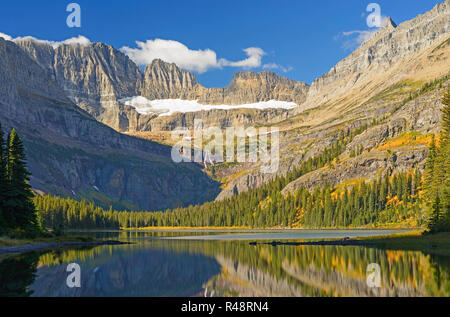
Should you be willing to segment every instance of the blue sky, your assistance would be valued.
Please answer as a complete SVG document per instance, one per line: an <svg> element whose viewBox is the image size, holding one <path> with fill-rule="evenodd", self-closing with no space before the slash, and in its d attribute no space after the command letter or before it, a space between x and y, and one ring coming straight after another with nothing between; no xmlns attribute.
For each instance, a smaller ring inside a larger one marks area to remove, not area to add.
<svg viewBox="0 0 450 317"><path fill-rule="evenodd" d="M111 0L65 0L30 1L17 0L4 2L0 11L0 32L14 37L31 36L40 39L59 41L82 35L94 42L104 42L118 48L129 47L128 53L143 63L156 54L168 54L181 63L188 59L192 69L196 71L199 82L208 87L222 87L228 85L235 71L244 70L262 71L266 68L284 76L309 83L326 72L341 59L348 55L358 44L356 38L359 33L345 36L344 32L369 30L366 19L369 14L366 10L368 4L375 1L381 6L381 16L391 16L397 24L410 19L433 8L440 0L374 0L370 1L352 0L339 1L331 0L314 1L292 0L132 0L125 1ZM66 24L66 6L73 1L81 6L81 28L69 28ZM137 50L136 40L146 43L145 51ZM159 39L164 41L145 42ZM254 48L245 52L246 48Z"/></svg>

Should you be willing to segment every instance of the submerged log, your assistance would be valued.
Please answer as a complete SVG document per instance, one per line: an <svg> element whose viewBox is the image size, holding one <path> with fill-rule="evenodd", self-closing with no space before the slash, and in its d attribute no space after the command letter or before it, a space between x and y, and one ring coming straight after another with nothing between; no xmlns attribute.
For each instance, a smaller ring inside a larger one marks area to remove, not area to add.
<svg viewBox="0 0 450 317"><path fill-rule="evenodd" d="M377 243L372 243L360 241L348 238L345 238L341 240L328 241L324 241L302 242L286 242L276 241L260 243L258 244L268 245L275 246L273 247L280 246L375 246ZM249 244L253 246L257 246L258 242L250 242Z"/></svg>

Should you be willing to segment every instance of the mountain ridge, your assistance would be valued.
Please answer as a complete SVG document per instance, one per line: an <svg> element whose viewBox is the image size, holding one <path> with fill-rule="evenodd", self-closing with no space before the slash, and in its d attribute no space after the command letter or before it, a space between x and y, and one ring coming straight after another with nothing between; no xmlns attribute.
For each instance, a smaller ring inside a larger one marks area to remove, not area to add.
<svg viewBox="0 0 450 317"><path fill-rule="evenodd" d="M194 75L172 64L157 59L142 72L126 55L110 46L100 43L84 46L61 45L56 48L26 41L17 43L27 55L39 64L58 83L59 91L53 81L49 87L28 87L25 92L30 103L49 88L45 100L55 99L58 106L76 104L83 115L104 123L116 130L124 132L169 132L180 125L191 129L194 120L202 118L205 124L223 127L241 125L277 125L280 129L280 169L276 175L261 175L258 164L247 163L234 166L219 166L208 172L223 183L221 192L217 199L224 199L252 188L258 187L277 176L291 171L304 161L315 156L338 140L341 133L350 134L364 126L368 129L354 140L333 164L293 182L286 192L295 191L300 185L308 187L323 184L323 180L335 177L342 183L352 178L371 178L381 171L390 175L396 171L418 167L422 169L427 150L423 143L416 147L396 149L397 156L404 158L402 164L395 164L385 157L390 153L378 148L393 138L412 131L424 135L438 132L441 105L439 98L442 88L433 84L435 79L442 85L448 84L450 47L448 43L450 12L450 0L446 0L426 13L396 26L392 19L369 40L313 82L311 86L268 72L237 72L226 88L207 88L198 83ZM275 98L294 100L299 106L293 111L280 109L262 110L215 110L187 113L180 112L168 117L159 117L155 114L139 114L132 107L119 102L119 97L132 97L130 95L143 95L149 98L183 98L211 104L236 103L253 100L262 101ZM10 81L4 87L5 94L18 99L18 90L8 86ZM364 153L350 158L350 152L362 147ZM57 114L52 113L44 124L52 124ZM31 115L22 109L21 116ZM204 188L209 184L203 179ZM196 182L188 177L191 184ZM121 183L114 178L113 183Z"/></svg>
<svg viewBox="0 0 450 317"><path fill-rule="evenodd" d="M141 95L151 100L156 99L173 99L196 100L204 104L223 104L236 105L273 100L288 101L299 103L304 101L308 87L306 83L294 81L267 71L259 73L249 72L239 72L233 78L229 86L222 88L207 88L198 83L195 75L180 68L176 65L164 62L159 59L155 60L143 71L124 54L111 46L101 43L94 43L87 45L62 44L54 48L50 44L38 42L32 39L16 40L18 45L34 59L39 65L48 70L73 102L102 122L119 131L138 131L143 127L148 126L155 116L143 116L139 114L131 107L127 107L120 103L120 99Z"/></svg>
<svg viewBox="0 0 450 317"><path fill-rule="evenodd" d="M0 39L0 120L7 131L15 128L24 140L31 175L31 185L36 191L92 200L107 208L112 205L119 209L152 209L197 203L213 199L217 193L217 186L194 164L176 164L171 161L170 148L156 143L121 134L94 119L91 115L74 104L52 78L51 73L40 66L13 42Z"/></svg>

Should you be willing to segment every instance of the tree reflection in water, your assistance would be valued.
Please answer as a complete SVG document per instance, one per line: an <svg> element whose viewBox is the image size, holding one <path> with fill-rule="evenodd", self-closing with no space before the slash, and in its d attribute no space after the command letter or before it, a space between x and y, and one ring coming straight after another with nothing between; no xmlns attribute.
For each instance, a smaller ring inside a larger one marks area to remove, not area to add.
<svg viewBox="0 0 450 317"><path fill-rule="evenodd" d="M208 288L208 293L217 296L450 296L450 257L426 254L418 251L397 251L363 247L323 246L277 246L263 245L251 246L245 241L205 241L161 240L155 239L131 245L98 247L87 249L76 249L34 253L4 259L0 264L0 296L199 296ZM69 290L65 284L67 263L78 262L82 268L82 289ZM381 288L368 288L366 281L366 268L372 262L381 266Z"/></svg>
<svg viewBox="0 0 450 317"><path fill-rule="evenodd" d="M36 275L37 267L41 253L28 253L23 255L4 259L0 263L0 296L5 297L26 297L32 295L33 291L29 290L29 286L34 282Z"/></svg>

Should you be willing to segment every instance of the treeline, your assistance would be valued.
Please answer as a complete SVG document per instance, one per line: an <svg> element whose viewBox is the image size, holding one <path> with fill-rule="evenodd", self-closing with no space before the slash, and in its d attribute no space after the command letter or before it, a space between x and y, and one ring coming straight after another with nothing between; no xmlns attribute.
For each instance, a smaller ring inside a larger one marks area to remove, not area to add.
<svg viewBox="0 0 450 317"><path fill-rule="evenodd" d="M430 216L428 227L430 232L450 231L450 142L449 138L450 134L450 87L442 101L444 105L442 119L442 130L440 136L439 144L437 147L435 138L433 137L427 159L424 184L425 190L425 197Z"/></svg>
<svg viewBox="0 0 450 317"><path fill-rule="evenodd" d="M367 129L365 125L354 131L342 131L337 134L337 140L332 146L325 148L321 154L307 160L298 168L288 173L284 177L279 176L264 185L219 202L210 202L202 205L157 212L118 212L111 209L107 211L90 203L48 196L37 196L34 200L43 224L48 227L80 229L85 228L151 227L173 227L230 227L234 226L245 227L256 227L293 226L297 221L299 204L298 195L291 195L287 197L282 197L281 192L288 184L301 176L330 164L341 154L345 151L347 145L354 137ZM318 201L309 200L312 205L319 203L318 196L314 196ZM324 224L320 221L320 226Z"/></svg>
<svg viewBox="0 0 450 317"><path fill-rule="evenodd" d="M421 211L419 193L422 174L416 169L414 173L400 173L392 177L386 176L370 183L360 182L349 189L331 188L326 184L323 188L318 187L312 192L303 187L293 194L285 197L281 193L286 180L278 179L257 190L252 190L221 202L212 202L201 205L158 212L122 212L103 209L85 201L79 202L74 200L50 196L36 196L34 200L44 226L61 230L66 229L91 229L129 227L244 227L260 228L287 227L329 228L358 226L394 223L401 223L410 220L417 226L426 223Z"/></svg>
<svg viewBox="0 0 450 317"><path fill-rule="evenodd" d="M56 231L60 232L66 229L117 229L121 226L118 220L121 215L122 219L126 213L111 210L107 211L100 207L96 207L93 202L77 201L73 199L57 197L49 195L40 196L36 195L33 200L35 206L43 227L52 229Z"/></svg>
<svg viewBox="0 0 450 317"><path fill-rule="evenodd" d="M422 225L425 219L421 219L420 206L416 203L420 200L418 194L421 184L421 174L417 168L414 173L400 173L391 177L387 175L369 183L362 181L349 189L333 189L326 185L322 188L317 187L311 194L306 188L302 188L294 195L287 198L288 204L297 211L296 224L302 227L320 228L325 227L355 227L394 223L404 223L410 221L417 225Z"/></svg>
<svg viewBox="0 0 450 317"><path fill-rule="evenodd" d="M332 188L328 185L310 190L303 187L294 193L284 196L281 191L290 183L303 175L328 165L332 167L333 163L344 151L353 138L367 129L366 125L354 131L340 131L337 135L337 141L317 156L306 160L299 167L283 176L279 176L264 185L219 202L211 202L200 205L155 212L121 212L99 208L92 203L82 202L49 196L35 197L34 201L43 224L48 227L64 229L138 227L247 227L258 228L291 227L328 228L396 224L405 224L417 226L426 225L433 232L449 230L449 130L450 113L449 108L449 94L444 98L443 125L439 146L432 141L424 175L417 168L407 173L398 173L392 176L382 175L371 182L361 181L352 185L342 185ZM355 155L360 153L362 149L355 149ZM428 214L424 212L424 207L428 208Z"/></svg>
<svg viewBox="0 0 450 317"><path fill-rule="evenodd" d="M16 130L12 129L5 140L2 128L0 123L0 234L32 237L41 233L41 227L39 223L32 199L34 195L29 184L29 173L26 167L26 159L23 144Z"/></svg>

